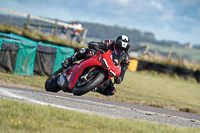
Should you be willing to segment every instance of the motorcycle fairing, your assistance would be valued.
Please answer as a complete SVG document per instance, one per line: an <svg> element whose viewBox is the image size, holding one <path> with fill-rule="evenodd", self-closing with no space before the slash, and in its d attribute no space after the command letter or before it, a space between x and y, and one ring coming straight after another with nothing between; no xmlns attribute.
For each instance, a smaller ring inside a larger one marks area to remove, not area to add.
<svg viewBox="0 0 200 133"><path fill-rule="evenodd" d="M63 74L63 76L66 78L61 77L66 80L66 83L63 83L63 86L64 84L67 91L70 90L71 92L76 82L80 76L81 74L84 70L85 69L92 66L97 66L101 67L107 71L108 71L108 79L104 81L106 82L109 78L114 77L118 77L120 75L121 71L121 65L120 67L115 65L112 59L112 55L111 57L112 51L108 50L109 51L104 53L100 56L99 57L100 53L98 53L94 56L81 62L81 63L76 65L69 71ZM65 86L68 85L68 87Z"/></svg>

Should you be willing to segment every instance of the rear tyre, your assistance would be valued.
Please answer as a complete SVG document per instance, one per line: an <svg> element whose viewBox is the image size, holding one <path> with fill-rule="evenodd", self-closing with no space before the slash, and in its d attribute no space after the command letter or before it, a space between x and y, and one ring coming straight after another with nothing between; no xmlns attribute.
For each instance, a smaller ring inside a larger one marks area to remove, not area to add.
<svg viewBox="0 0 200 133"><path fill-rule="evenodd" d="M99 71L92 79L89 79L91 80L82 86L78 86L78 84L82 84L80 82L77 84L76 85L73 89L72 91L74 95L80 96L90 91L101 84L104 80L105 76L104 76L103 72Z"/></svg>
<svg viewBox="0 0 200 133"><path fill-rule="evenodd" d="M62 72L63 70L63 68L58 69L56 72L55 72L47 79L45 83L45 87L46 91L55 92L57 92L61 90L61 89L57 84L57 79Z"/></svg>

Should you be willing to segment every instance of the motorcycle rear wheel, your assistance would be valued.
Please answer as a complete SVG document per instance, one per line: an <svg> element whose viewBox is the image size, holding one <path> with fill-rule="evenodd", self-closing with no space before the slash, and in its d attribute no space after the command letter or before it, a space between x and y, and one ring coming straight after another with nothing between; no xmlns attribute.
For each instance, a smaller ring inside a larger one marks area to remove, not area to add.
<svg viewBox="0 0 200 133"><path fill-rule="evenodd" d="M62 73L63 69L64 68L61 68L59 69L51 75L49 77L46 81L45 83L45 87L46 91L55 92L57 92L61 90L61 88L57 85L57 81L58 75Z"/></svg>
<svg viewBox="0 0 200 133"><path fill-rule="evenodd" d="M74 95L80 96L90 91L101 84L103 81L105 77L105 74L104 76L103 72L100 71L96 74L98 75L95 75L93 79L92 79L87 83L83 86L80 86L76 85L73 89L72 91Z"/></svg>

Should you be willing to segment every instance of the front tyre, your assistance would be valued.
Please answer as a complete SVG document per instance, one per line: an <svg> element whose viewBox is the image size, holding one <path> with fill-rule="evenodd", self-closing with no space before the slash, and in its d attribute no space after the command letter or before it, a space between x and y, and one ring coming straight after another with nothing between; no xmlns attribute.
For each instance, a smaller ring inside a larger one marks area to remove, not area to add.
<svg viewBox="0 0 200 133"><path fill-rule="evenodd" d="M61 89L57 84L57 79L61 74L63 72L63 68L58 69L56 72L55 72L47 79L45 83L45 87L46 91L55 92L57 92L61 90Z"/></svg>
<svg viewBox="0 0 200 133"><path fill-rule="evenodd" d="M103 72L99 71L94 77L95 78L93 78L85 84L83 86L79 86L78 84L82 84L80 83L76 84L76 85L73 89L72 91L74 95L80 96L90 91L101 84L104 80L105 76L104 76Z"/></svg>

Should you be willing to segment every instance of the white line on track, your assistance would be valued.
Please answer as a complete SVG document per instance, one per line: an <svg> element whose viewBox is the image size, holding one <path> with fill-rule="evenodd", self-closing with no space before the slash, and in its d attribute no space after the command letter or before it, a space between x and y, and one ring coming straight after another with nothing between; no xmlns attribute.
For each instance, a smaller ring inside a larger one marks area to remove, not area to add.
<svg viewBox="0 0 200 133"><path fill-rule="evenodd" d="M15 98L21 100L25 100L25 101L41 105L44 105L53 107L57 107L59 108L71 110L85 113L94 114L99 114L97 113L92 111L86 110L75 108L68 107L60 105L53 104L51 103L43 102L35 100L29 98L14 94L14 93L8 91L6 88L0 87L0 93L4 95L5 96Z"/></svg>

